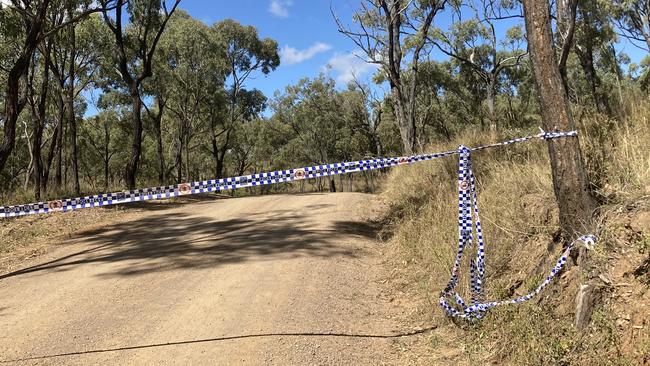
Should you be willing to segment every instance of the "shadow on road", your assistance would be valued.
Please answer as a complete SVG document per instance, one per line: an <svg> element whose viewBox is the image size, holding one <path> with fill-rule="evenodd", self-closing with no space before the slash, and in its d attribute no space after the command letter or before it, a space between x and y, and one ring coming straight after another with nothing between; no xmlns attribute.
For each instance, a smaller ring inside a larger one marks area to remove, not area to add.
<svg viewBox="0 0 650 366"><path fill-rule="evenodd" d="M190 340L185 340L163 343L149 344L119 347L72 352L30 357L26 358L10 360L0 360L0 363L20 362L38 360L61 357L113 352L142 349L183 345L191 344L204 343L252 338L281 337L332 337L355 338L363 338L390 339L406 337L422 334L434 330L437 326L431 326L426 328L390 334L366 334L346 333L324 332L288 332L249 334Z"/></svg>
<svg viewBox="0 0 650 366"><path fill-rule="evenodd" d="M152 200L124 203L117 205L113 205L94 207L98 209L114 210L117 208L126 211L133 210L158 211L168 210L169 209L178 207L189 204L204 203L208 203L219 200L228 199L233 198L225 194L209 193L204 193L200 194L196 194L189 196L181 196L168 199Z"/></svg>
<svg viewBox="0 0 650 366"><path fill-rule="evenodd" d="M126 276L178 269L198 269L251 260L262 260L302 256L327 257L342 256L355 257L354 251L339 243L342 237L353 235L375 237L375 228L362 222L340 221L326 227L293 210L276 210L261 214L243 214L238 218L220 220L209 217L193 216L186 213L155 214L135 221L115 224L95 230L79 233L72 240L82 240L87 249L43 263L1 275L0 279L38 272L49 273L68 270L84 265L97 263L124 262L124 266L115 266L102 276ZM322 204L303 207L302 210L327 210L331 205Z"/></svg>

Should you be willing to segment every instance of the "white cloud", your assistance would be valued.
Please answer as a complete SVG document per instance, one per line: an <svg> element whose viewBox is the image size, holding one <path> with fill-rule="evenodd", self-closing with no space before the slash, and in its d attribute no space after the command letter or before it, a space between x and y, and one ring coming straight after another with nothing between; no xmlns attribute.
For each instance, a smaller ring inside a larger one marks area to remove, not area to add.
<svg viewBox="0 0 650 366"><path fill-rule="evenodd" d="M293 0L271 0L268 10L271 14L281 18L289 18L289 12L288 8L293 4Z"/></svg>
<svg viewBox="0 0 650 366"><path fill-rule="evenodd" d="M282 64L290 65L299 63L307 60L313 57L317 54L327 51L332 47L326 43L318 42L306 49L301 50L285 45L280 51L280 53Z"/></svg>
<svg viewBox="0 0 650 366"><path fill-rule="evenodd" d="M359 79L368 74L374 71L378 68L378 65L366 62L364 57L360 51L355 51L344 54L335 54L328 62L326 67L336 73L336 81L341 84L347 84L355 78Z"/></svg>

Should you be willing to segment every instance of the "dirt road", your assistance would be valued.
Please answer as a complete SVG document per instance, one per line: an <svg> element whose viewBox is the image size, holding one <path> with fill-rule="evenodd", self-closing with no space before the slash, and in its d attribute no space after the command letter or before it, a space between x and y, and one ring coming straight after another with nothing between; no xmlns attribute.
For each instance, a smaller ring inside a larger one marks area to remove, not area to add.
<svg viewBox="0 0 650 366"><path fill-rule="evenodd" d="M16 364L80 364L200 364L219 365L242 364L323 364L399 364L395 343L409 337L391 337L408 333L400 323L403 310L394 304L382 281L385 277L372 227L362 217L373 202L373 196L353 193L286 195L216 200L149 212L136 220L82 233L70 239L70 243L25 263L22 270L0 274L0 362Z"/></svg>

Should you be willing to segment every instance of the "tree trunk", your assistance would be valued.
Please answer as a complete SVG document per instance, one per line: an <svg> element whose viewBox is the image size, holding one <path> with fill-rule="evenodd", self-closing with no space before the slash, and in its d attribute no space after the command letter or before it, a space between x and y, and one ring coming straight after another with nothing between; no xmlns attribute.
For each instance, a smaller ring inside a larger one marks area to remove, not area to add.
<svg viewBox="0 0 650 366"><path fill-rule="evenodd" d="M74 25L70 29L70 59L69 72L67 109L68 115L68 122L70 130L70 156L73 179L73 188L76 195L80 195L80 188L78 162L77 130L76 115L74 104L75 94L76 50L76 38Z"/></svg>
<svg viewBox="0 0 650 366"><path fill-rule="evenodd" d="M111 156L110 151L110 127L107 121L105 119L103 124L104 134L104 190L107 191L109 187L110 161Z"/></svg>
<svg viewBox="0 0 650 366"><path fill-rule="evenodd" d="M182 155L184 147L184 141L183 130L181 127L181 130L179 138L179 148L177 152L176 158L177 176L176 181L177 179L177 183L181 183L183 181L182 178L182 167L183 159Z"/></svg>
<svg viewBox="0 0 650 366"><path fill-rule="evenodd" d="M190 171L190 156L189 152L190 144L190 140L189 131L186 131L185 138L185 160L186 176L187 182L192 181L192 179Z"/></svg>
<svg viewBox="0 0 650 366"><path fill-rule="evenodd" d="M392 95L395 100L396 116L398 120L398 125L402 141L403 151L405 155L412 155L415 147L415 124L414 115L408 116L401 98L402 98L402 93L394 86Z"/></svg>
<svg viewBox="0 0 650 366"><path fill-rule="evenodd" d="M49 54L51 50L51 42L49 42L46 47L44 58L44 62L39 99L37 110L37 115L33 122L34 126L32 150L33 160L34 195L36 200L41 200L41 193L45 188L45 184L43 184L43 175L42 146L42 139L45 122L47 102L48 87L49 83L50 59Z"/></svg>
<svg viewBox="0 0 650 366"><path fill-rule="evenodd" d="M58 136L63 122L63 118L60 114L52 134L52 139L46 160L43 170L43 175L42 188L45 193L48 187L48 182L51 170L52 164L54 160L55 154L59 147L58 145L59 141Z"/></svg>
<svg viewBox="0 0 650 366"><path fill-rule="evenodd" d="M29 57L19 58L7 77L7 87L4 100L5 107L4 114L4 138L2 144L0 144L0 171L2 171L15 145L15 130L18 117L24 106L24 102L20 97L20 79L26 75L28 70L31 57L31 53Z"/></svg>
<svg viewBox="0 0 650 366"><path fill-rule="evenodd" d="M30 156L30 160L26 170L25 175L23 189L25 191L27 191L32 171L33 171L33 164L34 158L32 146L32 141L31 141L33 134L29 134L27 124L23 121L24 129L24 136L28 146L28 151Z"/></svg>
<svg viewBox="0 0 650 366"><path fill-rule="evenodd" d="M577 46L575 48L576 55L577 55L589 86L597 109L601 114L611 115L611 111L605 95L603 95L601 88L601 82L594 66L593 51L592 45L586 42L586 44Z"/></svg>
<svg viewBox="0 0 650 366"><path fill-rule="evenodd" d="M219 151L216 163L216 167L217 179L219 179L223 178L224 172L224 165L225 157L227 149L225 145L220 152Z"/></svg>
<svg viewBox="0 0 650 366"><path fill-rule="evenodd" d="M331 178L330 176L329 181L329 191L332 192L336 192L336 188L335 181L332 176Z"/></svg>
<svg viewBox="0 0 650 366"><path fill-rule="evenodd" d="M220 159L221 154L217 154L215 166L215 175L216 179L220 179L223 178L224 161L221 157Z"/></svg>
<svg viewBox="0 0 650 366"><path fill-rule="evenodd" d="M160 102L158 104L158 111L156 117L155 115L154 124L156 136L156 140L158 167L158 181L161 186L165 184L165 167L163 147L162 138L162 123L163 111L162 111L164 104Z"/></svg>
<svg viewBox="0 0 650 366"><path fill-rule="evenodd" d="M63 100L61 95L60 97L61 104L60 117L60 127L56 138L57 140L57 144L56 157L57 155L55 174L55 185L57 190L61 189L63 182L62 178L63 158L63 141L65 128L64 119L65 110Z"/></svg>
<svg viewBox="0 0 650 366"><path fill-rule="evenodd" d="M544 128L549 132L557 129L566 131L575 129L569 105L556 61L553 44L548 1L524 0L523 3L528 41L540 103ZM590 192L582 159L578 138L563 138L548 140L548 145L551 163L554 191L559 206L560 224L565 239L571 239L591 228L591 217L593 206L593 199Z"/></svg>
<svg viewBox="0 0 650 366"><path fill-rule="evenodd" d="M223 145L221 149L219 149L217 143L216 138L213 134L213 149L215 161L215 171L216 179L220 179L223 178L224 170L224 166L225 156L228 149L231 129L226 132L226 140Z"/></svg>
<svg viewBox="0 0 650 366"><path fill-rule="evenodd" d="M557 26L557 34L558 32L557 46L560 50L560 58L557 64L564 91L568 94L569 93L567 69L567 61L573 40L575 28L576 13L578 2L577 0L556 0ZM546 5L546 0L542 1Z"/></svg>
<svg viewBox="0 0 650 366"><path fill-rule="evenodd" d="M497 119L495 107L496 89L497 80L496 79L496 75L490 73L489 77L489 81L487 87L487 96L488 118L490 123L489 128L491 132L497 132Z"/></svg>
<svg viewBox="0 0 650 366"><path fill-rule="evenodd" d="M139 93L139 87L135 81L130 86L130 93L132 101L132 114L133 136L131 150L131 155L126 167L125 176L126 183L129 189L134 189L136 186L136 178L140 159L142 144L142 135L143 131L141 114L142 104Z"/></svg>
<svg viewBox="0 0 650 366"><path fill-rule="evenodd" d="M388 62L386 66L395 108L396 108L396 116L402 141L403 149L405 154L410 155L413 153L415 145L415 118L411 119L407 112L407 99L404 92L401 77L401 62L403 57L400 38L401 32L401 16L396 16L393 12L397 13L401 8L401 1L396 0L389 5L385 3L382 5L386 14L385 17L388 36Z"/></svg>

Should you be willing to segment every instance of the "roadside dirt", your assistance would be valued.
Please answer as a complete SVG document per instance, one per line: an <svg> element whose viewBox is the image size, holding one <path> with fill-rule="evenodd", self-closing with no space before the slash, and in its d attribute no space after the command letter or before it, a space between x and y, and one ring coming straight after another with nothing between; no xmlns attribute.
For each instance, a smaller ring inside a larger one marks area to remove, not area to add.
<svg viewBox="0 0 650 366"><path fill-rule="evenodd" d="M74 234L68 240L70 244L59 245L0 274L0 363L27 365L149 364L162 365L172 364L371 365L407 363L401 351L426 334L427 329L407 327L409 304L396 297L382 262L382 245L375 240L375 231L368 221L376 204L374 196L354 193L282 195L230 199L196 203L129 215L127 220Z"/></svg>

